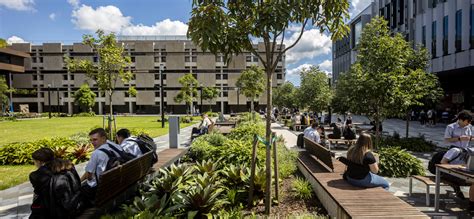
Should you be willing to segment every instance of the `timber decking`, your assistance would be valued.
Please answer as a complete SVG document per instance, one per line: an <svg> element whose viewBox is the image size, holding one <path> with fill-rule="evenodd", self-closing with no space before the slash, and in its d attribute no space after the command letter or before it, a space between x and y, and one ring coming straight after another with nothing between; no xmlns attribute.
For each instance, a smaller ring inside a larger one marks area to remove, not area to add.
<svg viewBox="0 0 474 219"><path fill-rule="evenodd" d="M172 149L166 149L158 153L158 162L153 165L153 169L158 172L160 168L168 167L169 166L173 163L177 161L183 156L186 154L189 149L190 148L178 148L180 149L174 148L170 148Z"/></svg>

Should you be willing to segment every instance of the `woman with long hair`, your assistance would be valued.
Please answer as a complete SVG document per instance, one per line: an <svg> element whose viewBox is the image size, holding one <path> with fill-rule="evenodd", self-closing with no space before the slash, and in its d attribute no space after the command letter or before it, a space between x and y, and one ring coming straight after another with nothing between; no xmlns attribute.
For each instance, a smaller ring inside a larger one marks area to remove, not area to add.
<svg viewBox="0 0 474 219"><path fill-rule="evenodd" d="M349 149L347 154L347 158L350 162L347 168L345 175L346 178L349 183L355 186L368 188L373 187L382 187L387 190L389 189L389 183L382 177L377 175L379 169L378 164L378 160L371 151L373 147L372 144L372 140L370 135L366 133L362 133L359 137L355 145Z"/></svg>
<svg viewBox="0 0 474 219"><path fill-rule="evenodd" d="M34 193L33 200L31 207L31 213L30 218L51 218L50 213L50 200L49 196L50 186L50 181L53 174L50 167L51 164L54 160L54 153L51 149L47 148L42 148L35 151L32 155L33 161L35 165L38 169L29 175L29 179L34 189Z"/></svg>

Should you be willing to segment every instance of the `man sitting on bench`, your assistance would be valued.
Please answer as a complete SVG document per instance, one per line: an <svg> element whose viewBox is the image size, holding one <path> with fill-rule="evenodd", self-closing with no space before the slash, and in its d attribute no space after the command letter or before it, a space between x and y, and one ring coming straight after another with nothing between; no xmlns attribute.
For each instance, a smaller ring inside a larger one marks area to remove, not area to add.
<svg viewBox="0 0 474 219"><path fill-rule="evenodd" d="M317 143L321 143L321 139L322 127L317 125L319 124L317 122L313 122L309 127L305 129L303 133L304 133L304 137L308 137L307 138L312 140Z"/></svg>
<svg viewBox="0 0 474 219"><path fill-rule="evenodd" d="M333 130L332 134L329 134L328 137L330 139L341 139L342 131L342 121L339 117L337 120L337 123L333 123L329 126L333 128Z"/></svg>

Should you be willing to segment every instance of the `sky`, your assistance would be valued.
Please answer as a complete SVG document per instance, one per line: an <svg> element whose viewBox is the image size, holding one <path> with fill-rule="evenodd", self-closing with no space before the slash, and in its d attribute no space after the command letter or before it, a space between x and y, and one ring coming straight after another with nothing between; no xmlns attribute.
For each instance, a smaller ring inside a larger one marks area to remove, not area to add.
<svg viewBox="0 0 474 219"><path fill-rule="evenodd" d="M94 33L99 28L109 32L114 32L118 35L185 35L188 27L187 23L190 17L192 0L0 0L0 38L6 39L8 43L21 42L29 42L33 44L40 44L46 42L61 42L66 45L82 41L82 35ZM322 70L328 73L332 72L332 59L331 48L332 44L329 34L321 33L317 28L311 27L306 28L302 37L296 46L288 51L286 55L286 66L287 72L286 79L294 84L299 85L299 72L306 67L313 65L319 65ZM369 5L372 0L350 0L350 17L355 16ZM296 40L298 32L298 26L289 26L284 43L288 45Z"/></svg>

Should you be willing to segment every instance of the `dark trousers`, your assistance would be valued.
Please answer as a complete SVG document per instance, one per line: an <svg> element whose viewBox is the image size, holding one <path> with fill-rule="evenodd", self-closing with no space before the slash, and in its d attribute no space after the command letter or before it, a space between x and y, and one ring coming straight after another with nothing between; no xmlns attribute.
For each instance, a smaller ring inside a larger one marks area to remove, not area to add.
<svg viewBox="0 0 474 219"><path fill-rule="evenodd" d="M81 189L82 202L86 208L89 207L93 207L95 203L95 199L96 195L97 187L90 187L87 183L83 183L85 184L82 184Z"/></svg>

